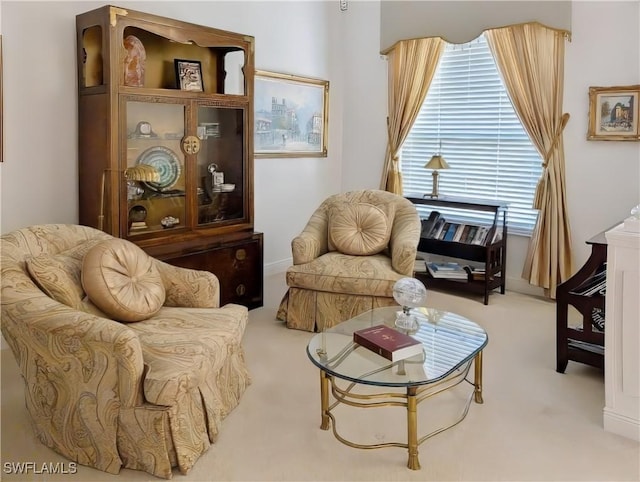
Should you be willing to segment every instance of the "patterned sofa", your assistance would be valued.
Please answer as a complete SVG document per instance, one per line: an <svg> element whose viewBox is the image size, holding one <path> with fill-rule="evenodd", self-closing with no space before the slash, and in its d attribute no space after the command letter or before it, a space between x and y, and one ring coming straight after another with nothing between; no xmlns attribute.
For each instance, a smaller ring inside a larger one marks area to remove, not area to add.
<svg viewBox="0 0 640 482"><path fill-rule="evenodd" d="M282 300L276 317L287 323L287 327L311 331L321 331L375 307L396 305L393 296L393 286L398 279L412 276L420 237L421 223L415 206L403 196L380 190L358 190L329 196L315 211L301 233L292 240L293 265L286 272L287 291Z"/></svg>
<svg viewBox="0 0 640 482"><path fill-rule="evenodd" d="M44 444L73 461L115 474L123 467L145 471L162 478L172 478L172 466L185 475L215 440L222 420L235 407L250 381L241 344L248 317L246 307L229 304L219 309L219 286L217 278L210 273L174 267L149 257L133 244L88 227L72 225L50 224L16 230L1 237L1 330L16 359L25 383L25 400L37 437ZM158 292L163 296L153 315L142 321L119 322L111 318L85 294L87 257L104 247L98 258L100 274L133 302L158 303ZM142 286L142 270L159 277L157 282Z"/></svg>

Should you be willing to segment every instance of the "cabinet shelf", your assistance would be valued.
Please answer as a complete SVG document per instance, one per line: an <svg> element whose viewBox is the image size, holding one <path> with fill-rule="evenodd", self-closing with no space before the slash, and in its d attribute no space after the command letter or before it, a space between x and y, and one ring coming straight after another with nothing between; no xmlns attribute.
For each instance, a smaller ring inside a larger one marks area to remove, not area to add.
<svg viewBox="0 0 640 482"><path fill-rule="evenodd" d="M493 214L493 219L487 235L488 240L483 244L474 244L467 242L451 241L440 239L421 237L418 247L418 251L447 257L467 260L482 264L485 271L485 279L464 281L438 278L433 278L427 273L416 273L416 277L432 288L481 294L485 305L488 304L489 294L498 288L503 295L506 288L505 274L506 270L507 230L506 221L507 204L499 201L459 197L448 197L430 198L417 195L407 195L407 199L416 205L429 206L433 212L439 207L452 208L464 211L481 211ZM499 239L493 240L497 230L500 234Z"/></svg>

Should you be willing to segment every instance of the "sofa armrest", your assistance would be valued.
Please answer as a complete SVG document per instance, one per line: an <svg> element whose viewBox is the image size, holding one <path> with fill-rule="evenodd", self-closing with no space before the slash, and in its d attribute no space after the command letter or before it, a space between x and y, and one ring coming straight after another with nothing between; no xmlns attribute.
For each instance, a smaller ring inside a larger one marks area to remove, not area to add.
<svg viewBox="0 0 640 482"><path fill-rule="evenodd" d="M295 265L304 264L314 260L321 255L321 243L319 239L311 233L304 232L294 238L291 243L293 258L293 264Z"/></svg>
<svg viewBox="0 0 640 482"><path fill-rule="evenodd" d="M49 404L61 403L72 404L81 404L86 394L101 394L93 401L97 405L92 409L106 423L113 423L111 416L117 413L117 406L132 407L140 405L143 401L142 383L144 370L142 352L138 336L124 324L77 310L54 301L38 297L33 300L43 305L37 310L20 311L17 307L3 307L2 333L13 351L27 384L46 393L45 387L52 387L56 400L45 397L41 400L32 400L32 403ZM77 405L77 409L89 409Z"/></svg>
<svg viewBox="0 0 640 482"><path fill-rule="evenodd" d="M166 292L165 306L176 307L209 308L218 308L220 297L220 287L218 278L212 273L207 271L177 267L156 259L158 268L160 272Z"/></svg>
<svg viewBox="0 0 640 482"><path fill-rule="evenodd" d="M413 274L418 245L420 239L421 225L419 217L415 211L404 213L396 213L394 224L390 240L390 250L392 261L392 266L394 270L403 275L411 277Z"/></svg>
<svg viewBox="0 0 640 482"><path fill-rule="evenodd" d="M25 296L18 300L2 300L2 332L13 352L25 383L25 403L30 415L36 435L44 444L72 460L112 473L118 473L123 463L118 450L119 412L124 409L137 407L144 403L142 381L144 370L142 352L138 336L124 324L73 309L42 295ZM3 285L3 296L8 292Z"/></svg>
<svg viewBox="0 0 640 482"><path fill-rule="evenodd" d="M328 221L326 213L319 209L314 213L301 233L293 239L291 243L293 259L293 264L296 265L307 263L328 252Z"/></svg>

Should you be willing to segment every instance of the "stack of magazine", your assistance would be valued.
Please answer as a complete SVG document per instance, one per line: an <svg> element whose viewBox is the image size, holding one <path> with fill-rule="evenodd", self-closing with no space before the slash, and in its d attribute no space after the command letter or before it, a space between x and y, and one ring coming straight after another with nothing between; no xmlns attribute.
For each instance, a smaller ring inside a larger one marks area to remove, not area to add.
<svg viewBox="0 0 640 482"><path fill-rule="evenodd" d="M429 262L427 265L428 272L433 278L440 279L447 279L464 281L468 281L468 273L464 268L457 263L453 262Z"/></svg>
<svg viewBox="0 0 640 482"><path fill-rule="evenodd" d="M586 296L606 296L606 261L596 271L593 276L590 277L577 287L570 291L571 294Z"/></svg>

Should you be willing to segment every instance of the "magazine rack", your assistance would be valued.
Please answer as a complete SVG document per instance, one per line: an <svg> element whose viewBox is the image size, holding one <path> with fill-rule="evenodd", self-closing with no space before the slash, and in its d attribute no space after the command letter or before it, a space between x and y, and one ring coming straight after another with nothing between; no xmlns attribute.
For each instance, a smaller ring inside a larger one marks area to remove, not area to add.
<svg viewBox="0 0 640 482"><path fill-rule="evenodd" d="M485 305L488 304L489 294L499 287L501 294L505 294L506 268L507 231L506 223L507 203L499 201L459 197L444 196L436 198L423 197L419 194L405 196L413 203L419 206L430 206L433 210L440 206L463 211L479 211L494 214L485 243L480 245L468 243L421 237L417 251L473 261L484 264L484 279L480 280L470 278L466 281L434 278L424 273L418 273L414 275L428 287L446 290L453 290L481 294Z"/></svg>
<svg viewBox="0 0 640 482"><path fill-rule="evenodd" d="M556 292L557 331L556 336L557 365L556 372L564 373L569 360L575 361L604 369L604 331L606 276L607 242L604 231L586 241L592 248L591 255L583 266L570 278L558 286ZM582 324L578 326L568 326L568 311L570 305L579 311L582 318Z"/></svg>

